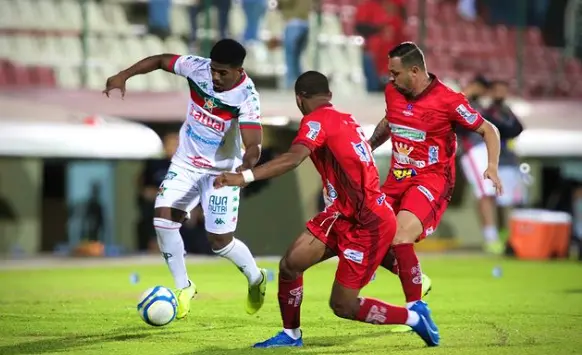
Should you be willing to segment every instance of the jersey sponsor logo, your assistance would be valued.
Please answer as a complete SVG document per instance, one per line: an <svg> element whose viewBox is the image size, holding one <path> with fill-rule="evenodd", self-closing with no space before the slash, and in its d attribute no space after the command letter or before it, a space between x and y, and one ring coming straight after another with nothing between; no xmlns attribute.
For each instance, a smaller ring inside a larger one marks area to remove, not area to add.
<svg viewBox="0 0 582 355"><path fill-rule="evenodd" d="M208 211L207 212L217 215L223 215L227 213L228 196L221 196L211 195L209 199L208 207Z"/></svg>
<svg viewBox="0 0 582 355"><path fill-rule="evenodd" d="M402 169L400 168L393 168L391 171L393 176L394 176L397 181L401 181L403 180L417 175L417 174L416 170L409 168Z"/></svg>
<svg viewBox="0 0 582 355"><path fill-rule="evenodd" d="M425 161L420 161L413 159L409 157L410 153L414 150L414 147L399 142L395 142L393 147L397 150L393 151L393 156L395 160L398 164L405 165L413 165L419 168L423 168L427 165Z"/></svg>
<svg viewBox="0 0 582 355"><path fill-rule="evenodd" d="M439 147L437 146L430 146L428 150L428 165L430 165L435 164L439 162Z"/></svg>
<svg viewBox="0 0 582 355"><path fill-rule="evenodd" d="M189 137L198 142L209 145L219 147L223 145L225 141L221 140L214 140L203 137L196 133L192 126L188 125L187 124L186 135Z"/></svg>
<svg viewBox="0 0 582 355"><path fill-rule="evenodd" d="M390 124L391 134L395 136L401 137L401 138L416 142L422 142L426 140L426 132L409 127L401 125L394 124Z"/></svg>
<svg viewBox="0 0 582 355"><path fill-rule="evenodd" d="M205 126L220 132L225 132L225 122L214 118L205 114L205 113L196 110L194 105L191 105L190 111L189 113L192 118L197 122ZM215 107L217 106L212 106Z"/></svg>
<svg viewBox="0 0 582 355"><path fill-rule="evenodd" d="M357 143L352 143L353 148L356 153L361 161L367 163L374 162L370 149L369 145L364 141Z"/></svg>
<svg viewBox="0 0 582 355"><path fill-rule="evenodd" d="M434 201L434 197L430 191L425 187L421 185L420 185L416 187L420 192L424 194L430 202Z"/></svg>
<svg viewBox="0 0 582 355"><path fill-rule="evenodd" d="M475 113L471 113L468 109L464 104L461 104L456 107L456 111L467 123L472 124L477 120L478 115Z"/></svg>
<svg viewBox="0 0 582 355"><path fill-rule="evenodd" d="M362 263L364 258L364 254L363 252L351 249L345 249L343 253L343 254L346 259L354 262L360 264Z"/></svg>
<svg viewBox="0 0 582 355"><path fill-rule="evenodd" d="M318 122L314 121L310 121L306 123L309 129L309 130L306 135L307 138L313 141L315 141L317 138L321 130L321 124Z"/></svg>

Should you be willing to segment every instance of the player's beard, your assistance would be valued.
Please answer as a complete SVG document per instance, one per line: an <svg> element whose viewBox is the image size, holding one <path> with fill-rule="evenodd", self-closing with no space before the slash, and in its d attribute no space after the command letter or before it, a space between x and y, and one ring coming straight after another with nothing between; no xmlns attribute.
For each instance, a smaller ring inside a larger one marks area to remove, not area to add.
<svg viewBox="0 0 582 355"><path fill-rule="evenodd" d="M297 100L297 105L299 109L303 116L307 115L306 114L306 110L305 110L303 101L299 100L298 102Z"/></svg>
<svg viewBox="0 0 582 355"><path fill-rule="evenodd" d="M402 86L396 85L398 84L393 83L393 85L396 89L398 91L403 95L408 98L410 98L414 96L414 94L412 90Z"/></svg>

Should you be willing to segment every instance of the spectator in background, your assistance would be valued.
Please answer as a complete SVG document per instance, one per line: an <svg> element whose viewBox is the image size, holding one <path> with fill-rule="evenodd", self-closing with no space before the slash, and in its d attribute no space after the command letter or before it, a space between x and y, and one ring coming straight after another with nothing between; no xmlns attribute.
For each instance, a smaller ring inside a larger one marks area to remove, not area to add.
<svg viewBox="0 0 582 355"><path fill-rule="evenodd" d="M401 31L402 28L400 18L392 17L381 27L380 32L376 35L371 37L368 42L368 52L373 61L379 86L376 90L383 91L385 85L389 82L390 74L388 69L389 61L389 57L387 54L387 50L395 47L404 41Z"/></svg>
<svg viewBox="0 0 582 355"><path fill-rule="evenodd" d="M209 10L212 5L217 9L218 15L219 38L216 38L217 41L227 37L228 27L228 19L231 7L231 0L196 0L194 5L190 6L190 20L192 28L191 37L191 42L195 43L197 39L197 31L199 27L204 28L206 25L204 21L201 25L198 21L198 17L199 13Z"/></svg>
<svg viewBox="0 0 582 355"><path fill-rule="evenodd" d="M170 165L171 159L178 146L178 134L174 132L170 132L163 135L164 154L163 158L146 160L140 179L141 192L138 198L138 203L140 211L140 220L138 223L138 250L143 251L150 249L150 243L157 248L155 240L156 234L151 222L153 219L154 204L157 194L160 193L160 186L165 176Z"/></svg>
<svg viewBox="0 0 582 355"><path fill-rule="evenodd" d="M260 25L261 21L265 14L267 9L267 0L242 0L242 7L246 17L246 25L243 37L243 42L247 44L259 41L259 33Z"/></svg>
<svg viewBox="0 0 582 355"><path fill-rule="evenodd" d="M497 205L504 206L509 206L522 203L525 198L525 188L519 168L519 159L508 146L508 140L517 137L523 130L522 125L505 102L508 92L506 83L500 81L492 84L482 77L477 77L465 88L464 92L472 106L499 129L501 138L501 152L499 166L499 175L505 188L502 196L496 197L495 190L488 180L483 179L482 175L487 167L487 152L481 136L476 136L459 127L456 131L458 136L462 169L478 200L477 206L485 240L484 248L487 252L498 254L504 252L504 244L500 239L496 221ZM481 98L488 93L488 89L491 94L492 100L491 106L486 109L480 103Z"/></svg>
<svg viewBox="0 0 582 355"><path fill-rule="evenodd" d="M476 0L458 0L457 6L457 10L460 16L464 19L468 21L472 21L476 20L478 15L477 10L477 5Z"/></svg>
<svg viewBox="0 0 582 355"><path fill-rule="evenodd" d="M154 34L162 38L165 38L171 34L171 31L169 21L171 5L171 0L150 0L148 3L148 29L149 33Z"/></svg>
<svg viewBox="0 0 582 355"><path fill-rule="evenodd" d="M363 68L366 81L366 87L369 92L382 91L383 87L380 77L381 73L387 69L388 51L394 46L391 44L385 48L384 45L391 43L399 43L403 41L403 31L404 23L402 15L402 0L365 0L360 3L356 10L356 32L364 38L365 42L362 61Z"/></svg>
<svg viewBox="0 0 582 355"><path fill-rule="evenodd" d="M283 43L285 51L286 79L285 83L287 88L292 88L299 75L303 72L301 68L301 57L304 51L307 46L309 29L309 16L313 7L312 0L278 0L278 8L282 15L285 25Z"/></svg>

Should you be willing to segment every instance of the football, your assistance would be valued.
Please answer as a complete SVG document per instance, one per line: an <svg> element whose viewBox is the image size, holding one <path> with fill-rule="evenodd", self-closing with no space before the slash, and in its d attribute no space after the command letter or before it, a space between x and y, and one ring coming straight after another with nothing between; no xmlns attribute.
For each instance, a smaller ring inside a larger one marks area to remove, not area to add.
<svg viewBox="0 0 582 355"><path fill-rule="evenodd" d="M144 322L152 326L163 326L168 324L174 320L176 316L177 306L177 300L173 292L168 288L161 286L156 286L146 290L141 296L137 308L138 313Z"/></svg>

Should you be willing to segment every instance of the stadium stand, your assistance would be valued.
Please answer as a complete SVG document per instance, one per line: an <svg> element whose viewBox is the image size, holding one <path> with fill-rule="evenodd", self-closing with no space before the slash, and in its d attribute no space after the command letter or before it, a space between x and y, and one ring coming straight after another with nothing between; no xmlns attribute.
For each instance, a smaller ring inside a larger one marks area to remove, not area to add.
<svg viewBox="0 0 582 355"><path fill-rule="evenodd" d="M162 52L189 53L186 39L191 28L185 2L175 1L171 11L171 36L163 40L148 34L143 23L135 23L131 16L132 5L138 0L89 0L86 25L89 34L84 44L80 35L84 25L80 3L75 0L0 0L0 85L21 86L61 87L71 89L80 88L85 44L87 49L87 85L89 89L101 89L105 76L144 56ZM517 50L516 29L503 26L489 26L481 18L474 22L462 21L457 14L454 2L433 0L426 0L426 52L433 71L442 77L462 83L479 71L500 79L512 78L511 85L516 88L517 66ZM357 0L323 0L320 32L311 31L307 51L303 59L306 68L313 67L318 55L320 70L337 82L347 83L346 90L363 91L363 77L361 67L362 38L354 36L354 17ZM582 64L574 58L562 59L561 50L545 46L539 28L527 28L525 32L524 61L525 94L533 96L582 96ZM264 44L250 49L246 69L255 75L274 76L284 73L283 48L268 49ZM132 90L155 91L177 90L183 86L180 80L160 74L131 80L128 88ZM412 40L417 40L420 34L419 0L410 0L406 2L407 16L406 34ZM262 24L261 36L263 40L282 36L283 22L278 12L271 9ZM239 37L246 25L240 3L235 2L231 10L229 24L233 37ZM198 38L215 38L217 31L216 12L211 8L211 29L198 28ZM313 28L317 28L318 20L314 13L311 20ZM564 67L563 75L558 69Z"/></svg>

